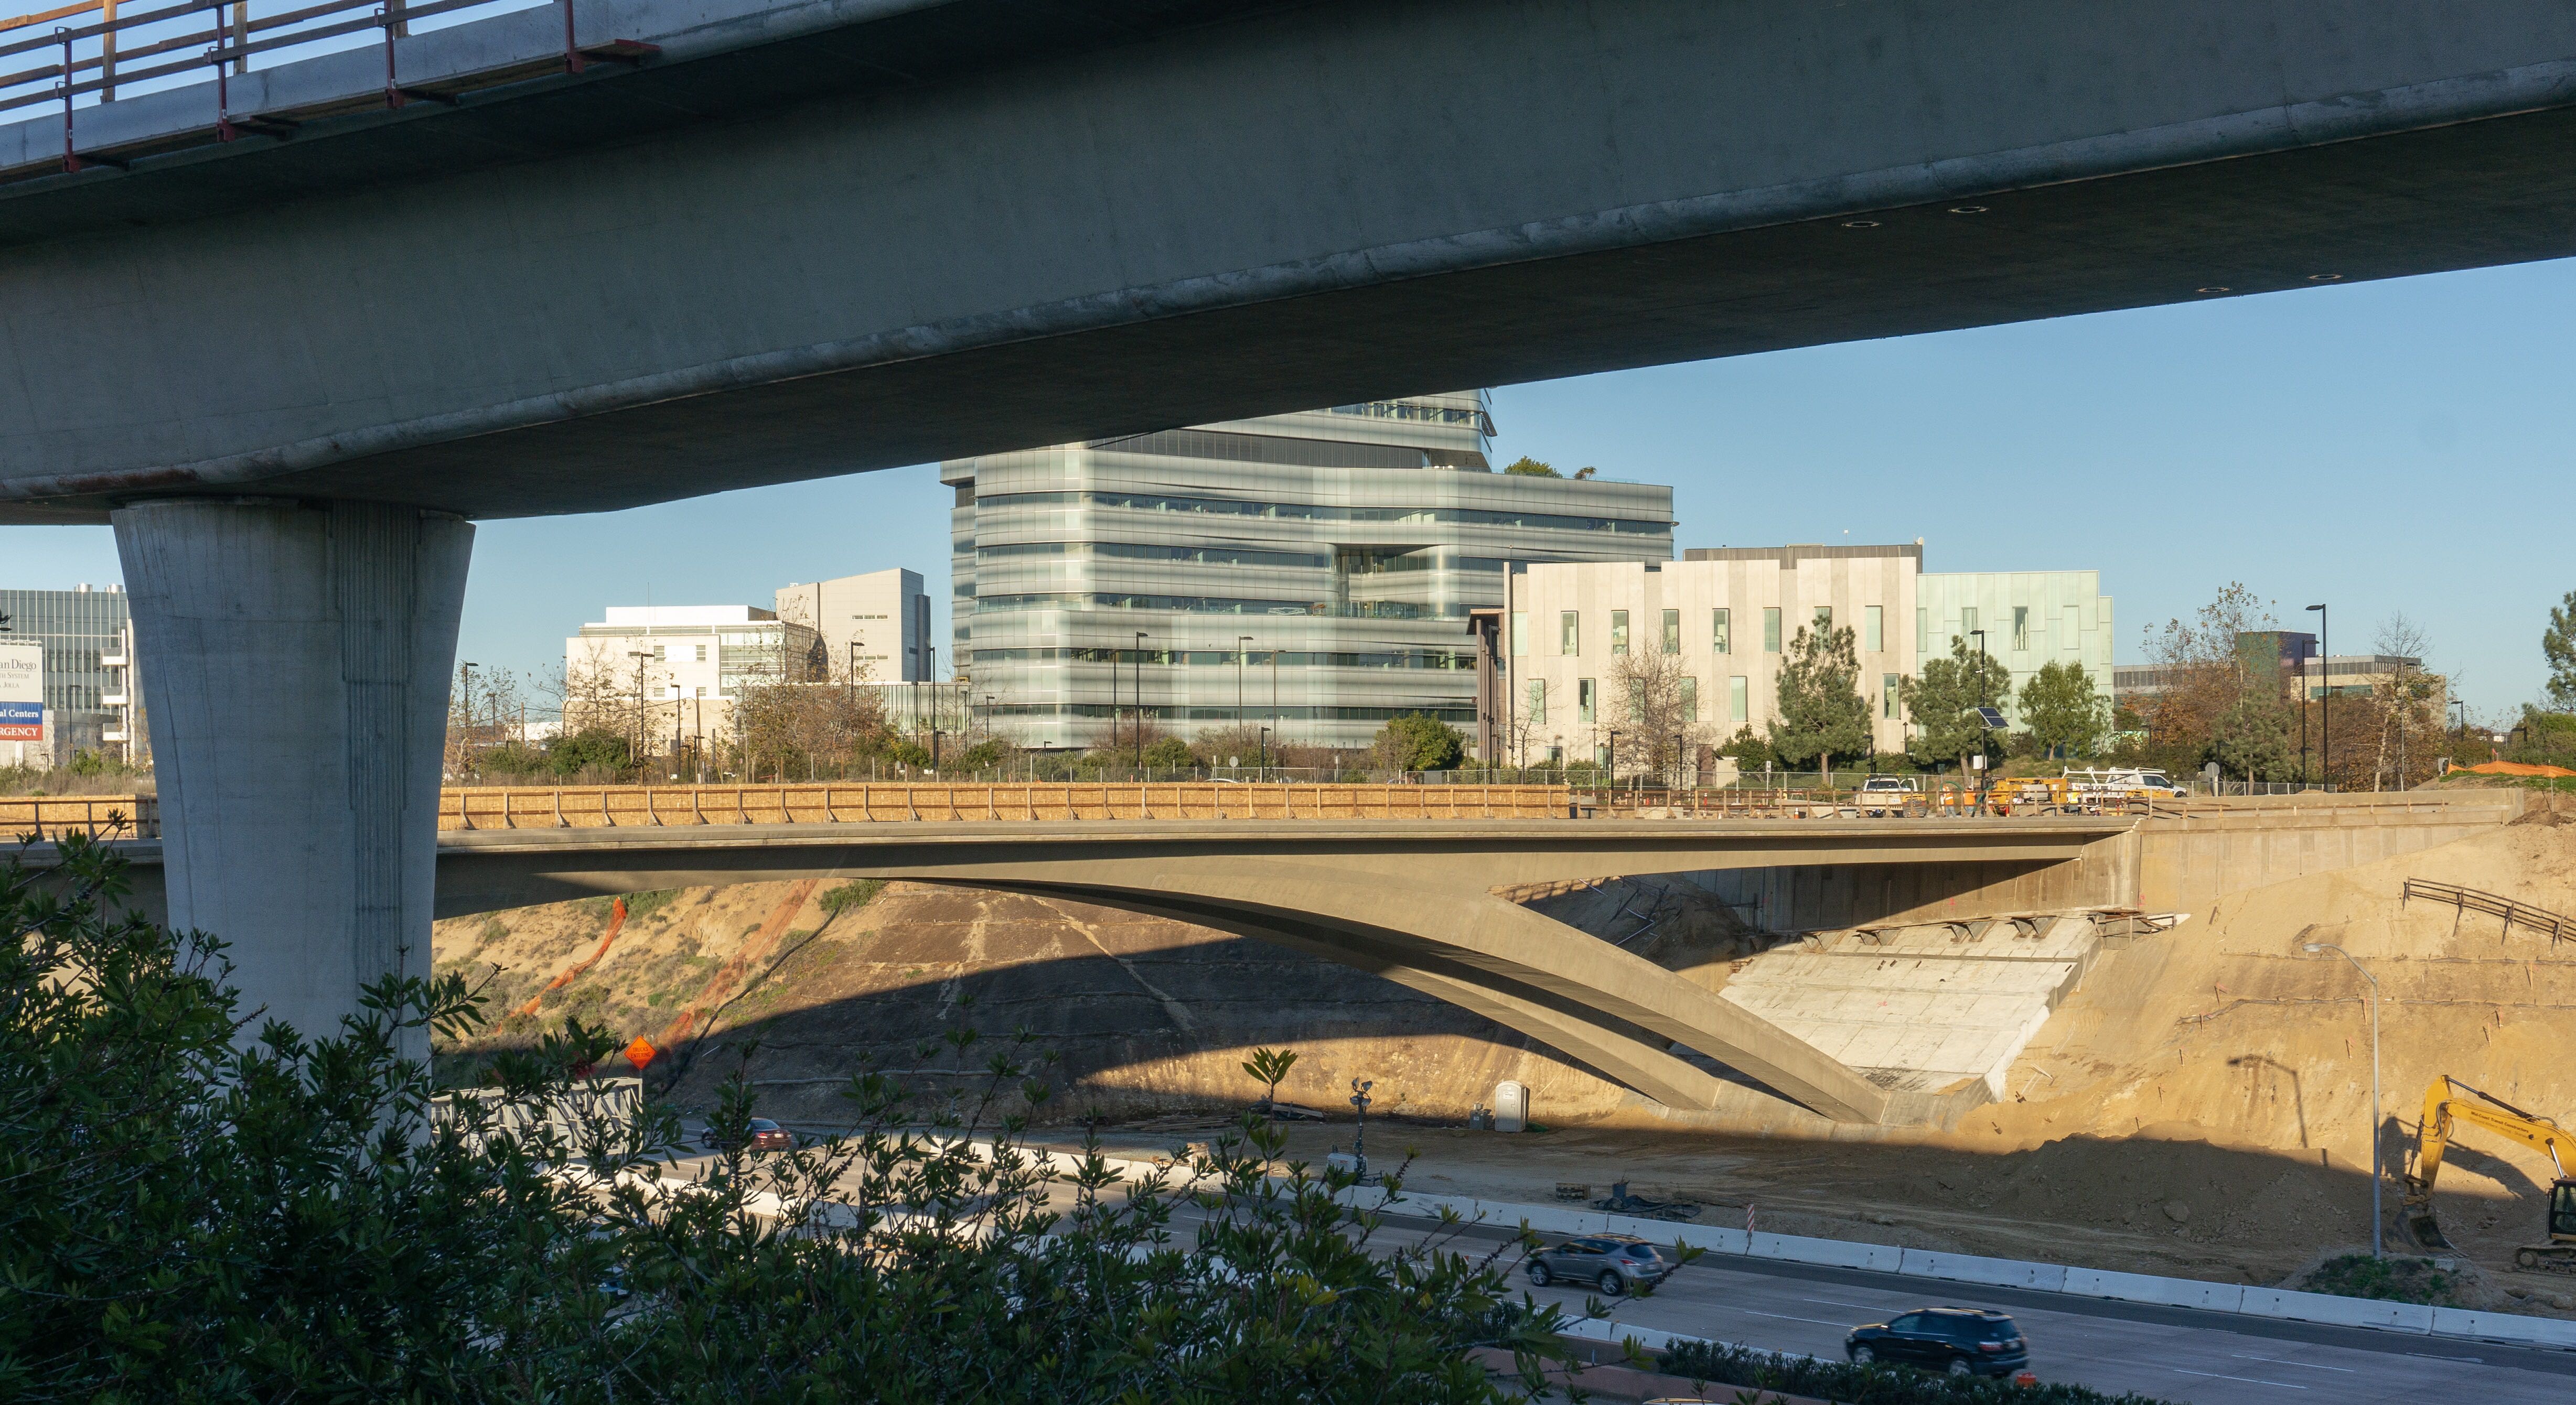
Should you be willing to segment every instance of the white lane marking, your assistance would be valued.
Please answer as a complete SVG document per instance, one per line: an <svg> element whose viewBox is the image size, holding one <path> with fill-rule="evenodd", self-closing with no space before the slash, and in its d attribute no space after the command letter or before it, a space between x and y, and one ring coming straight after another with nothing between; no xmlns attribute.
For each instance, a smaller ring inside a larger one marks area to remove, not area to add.
<svg viewBox="0 0 2576 1405"><path fill-rule="evenodd" d="M1801 1301L1826 1305L1843 1306L1873 1312L1881 1312L1891 1310L1882 1305L1861 1304L1836 1300L1828 1300L1808 1298L1800 1298Z"/></svg>
<svg viewBox="0 0 2576 1405"><path fill-rule="evenodd" d="M1781 1314L1775 1314L1743 1308L1733 1308L1728 1310L1748 1315L1840 1327L1844 1327L1848 1325L1837 1321L1807 1318Z"/></svg>
<svg viewBox="0 0 2576 1405"><path fill-rule="evenodd" d="M2482 1358L2443 1355L2443 1354L2407 1352L2407 1355L2415 1358L2472 1364L2483 1364Z"/></svg>
<svg viewBox="0 0 2576 1405"><path fill-rule="evenodd" d="M2310 1387L2291 1383L2277 1382L2252 1378L2169 1367L2167 1369L2180 1373L2199 1377L2257 1384L2304 1391Z"/></svg>
<svg viewBox="0 0 2576 1405"><path fill-rule="evenodd" d="M2347 1373L2356 1373L2356 1368L2345 1368L2315 1363L2239 1353L2231 1353L2237 1359L2243 1359L2261 1361L2273 1364L2283 1364L2312 1369L2326 1370Z"/></svg>

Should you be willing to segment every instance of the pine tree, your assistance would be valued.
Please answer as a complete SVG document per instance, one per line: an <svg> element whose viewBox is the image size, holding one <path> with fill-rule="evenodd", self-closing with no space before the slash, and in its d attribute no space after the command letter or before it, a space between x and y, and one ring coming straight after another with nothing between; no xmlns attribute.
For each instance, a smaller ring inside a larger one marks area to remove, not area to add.
<svg viewBox="0 0 2576 1405"><path fill-rule="evenodd" d="M1818 770L1830 777L1834 757L1865 754L1871 744L1867 701L1857 692L1858 664L1852 628L1799 629L1779 674L1777 718L1769 726L1770 744L1782 759L1796 764L1815 758Z"/></svg>

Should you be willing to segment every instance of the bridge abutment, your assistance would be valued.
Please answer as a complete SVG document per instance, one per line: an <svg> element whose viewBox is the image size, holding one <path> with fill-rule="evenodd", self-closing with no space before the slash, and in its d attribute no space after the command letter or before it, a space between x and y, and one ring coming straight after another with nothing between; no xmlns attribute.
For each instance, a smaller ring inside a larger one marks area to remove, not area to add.
<svg viewBox="0 0 2576 1405"><path fill-rule="evenodd" d="M447 700L474 528L462 519L414 508L352 502L313 506L270 500L144 501L112 514L133 613L160 797L169 922L225 939L245 1008L325 1036L357 1009L361 987L391 973L427 973L436 866L436 822Z"/></svg>

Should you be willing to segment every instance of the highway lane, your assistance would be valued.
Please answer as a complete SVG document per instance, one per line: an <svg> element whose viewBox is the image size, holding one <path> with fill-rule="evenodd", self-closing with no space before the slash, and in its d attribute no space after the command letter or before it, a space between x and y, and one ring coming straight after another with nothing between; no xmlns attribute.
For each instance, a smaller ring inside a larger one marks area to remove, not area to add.
<svg viewBox="0 0 2576 1405"><path fill-rule="evenodd" d="M1848 1328L1929 1304L1989 1308L2012 1313L2032 1345L2032 1368L2042 1377L2195 1405L2408 1405L2474 1401L2484 1405L2561 1405L2576 1398L2576 1354L1934 1280L1704 1253L1650 1295L1605 1300L1609 1324L1681 1333L1759 1348L1839 1359ZM1390 1247L1444 1232L1461 1252L1480 1253L1509 1241L1509 1231L1483 1225L1442 1230L1431 1220L1389 1214L1380 1242ZM1578 1287L1530 1288L1514 1250L1506 1253L1515 1285L1580 1317L1591 1294ZM1175 1234L1184 1234L1201 1216L1186 1206L1173 1216Z"/></svg>
<svg viewBox="0 0 2576 1405"><path fill-rule="evenodd" d="M2544 1351L1970 1285L1709 1254L1680 1269L1653 1295L1606 1300L1610 1322L1838 1359L1849 1327L1927 1304L1988 1308L2011 1312L2032 1344L2033 1368L2041 1377L2201 1405L2294 1405L2298 1402L2493 1402L2497 1405L2560 1405L2576 1397L2576 1354ZM1587 1293L1559 1286L1526 1291L1580 1315ZM1408 1236L1422 1232L1420 1221L1392 1221Z"/></svg>

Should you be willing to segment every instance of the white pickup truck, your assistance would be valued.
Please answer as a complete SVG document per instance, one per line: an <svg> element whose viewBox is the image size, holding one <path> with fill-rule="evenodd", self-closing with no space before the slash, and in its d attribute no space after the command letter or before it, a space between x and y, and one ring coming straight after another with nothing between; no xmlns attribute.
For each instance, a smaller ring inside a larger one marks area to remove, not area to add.
<svg viewBox="0 0 2576 1405"><path fill-rule="evenodd" d="M1913 778L1891 775L1871 775L1864 780L1856 796L1857 808L1872 818L1883 817L1891 813L1902 815L1919 803L1921 792L1918 784Z"/></svg>

